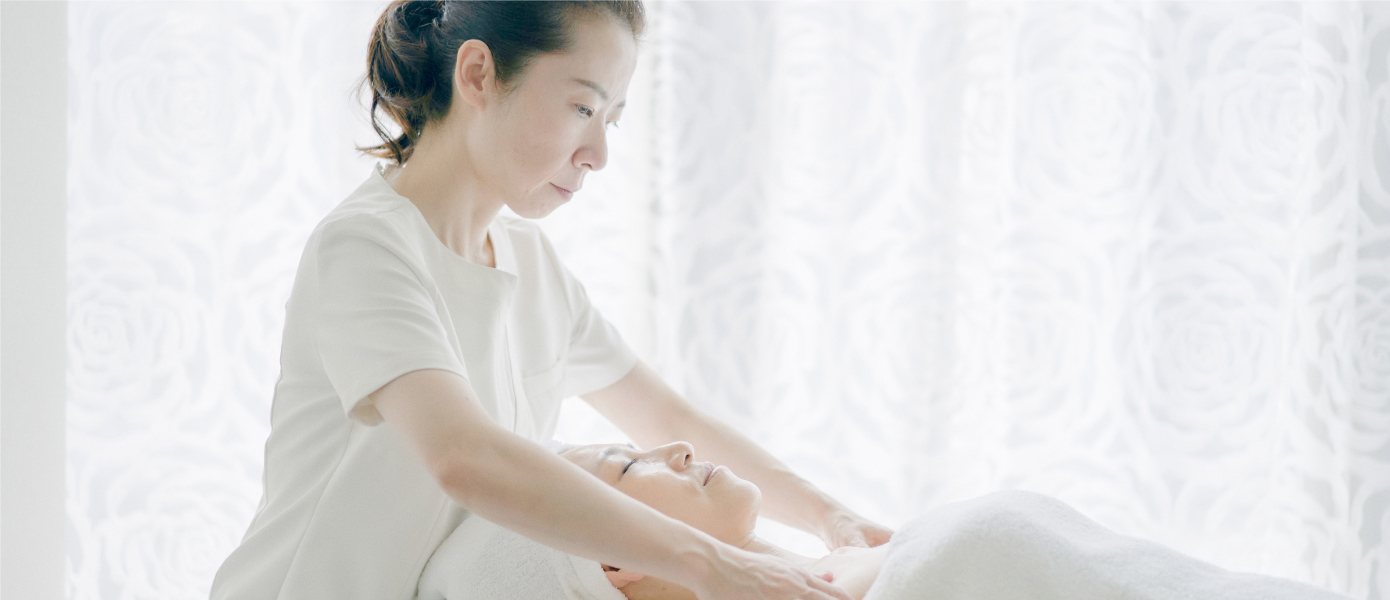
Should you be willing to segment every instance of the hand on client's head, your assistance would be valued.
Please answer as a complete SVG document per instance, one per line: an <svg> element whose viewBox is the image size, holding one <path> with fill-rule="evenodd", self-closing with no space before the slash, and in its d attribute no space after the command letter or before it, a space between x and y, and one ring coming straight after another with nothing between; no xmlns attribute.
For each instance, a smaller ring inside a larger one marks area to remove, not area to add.
<svg viewBox="0 0 1390 600"><path fill-rule="evenodd" d="M621 590L628 585L641 580L645 578L645 575L624 570L607 565L603 565L604 572L610 584L615 588Z"/></svg>

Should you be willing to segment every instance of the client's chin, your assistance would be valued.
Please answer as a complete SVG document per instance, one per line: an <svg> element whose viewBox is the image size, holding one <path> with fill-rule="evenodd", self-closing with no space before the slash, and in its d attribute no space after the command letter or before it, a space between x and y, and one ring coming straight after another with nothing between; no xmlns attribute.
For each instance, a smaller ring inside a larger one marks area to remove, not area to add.
<svg viewBox="0 0 1390 600"><path fill-rule="evenodd" d="M719 507L724 526L723 531L704 531L720 540L740 547L753 537L761 502L761 491L757 486L750 482L737 477L731 470L724 468L710 481L710 486L719 485L716 489L728 501Z"/></svg>

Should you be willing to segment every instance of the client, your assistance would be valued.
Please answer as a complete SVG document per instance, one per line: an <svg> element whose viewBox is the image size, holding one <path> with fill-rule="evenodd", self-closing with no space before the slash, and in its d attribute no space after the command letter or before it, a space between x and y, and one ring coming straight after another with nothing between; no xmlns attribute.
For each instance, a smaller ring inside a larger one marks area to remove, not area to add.
<svg viewBox="0 0 1390 600"><path fill-rule="evenodd" d="M857 600L1202 600L1350 600L1315 587L1274 577L1232 572L1148 541L1120 535L1098 524L1058 500L1030 492L997 492L969 500L930 508L897 530L888 544L874 548L841 548L819 559L801 556L758 538L754 532L762 493L727 468L695 460L692 446L679 442L643 451L627 445L552 446L560 455L635 499L727 543L752 551L776 556L826 579ZM417 600L695 600L693 593L672 583L555 550L473 515L463 522L430 557L418 581Z"/></svg>
<svg viewBox="0 0 1390 600"><path fill-rule="evenodd" d="M1079 600L1124 598L1134 600L1220 599L1227 600L1328 600L1346 598L1302 583L1254 574L1232 572L1148 541L1120 535L1097 524L1059 500L1029 492L998 492L974 499L932 508L897 531L890 543L876 548L843 547L819 559L800 556L758 538L754 532L761 496L759 489L725 467L695 461L692 445L679 442L643 451L624 445L588 445L562 450L561 455L626 494L672 517L742 549L778 556L836 584L857 600L969 600ZM604 576L629 600L696 600L691 591L659 579L604 565Z"/></svg>
<svg viewBox="0 0 1390 600"><path fill-rule="evenodd" d="M832 583L844 589L854 598L862 599L877 575L888 545L870 548L844 547L819 559L802 556L776 546L757 537L754 532L762 494L757 486L738 477L728 468L694 460L694 448L686 442L677 442L643 451L624 445L601 444L575 447L563 451L560 455L590 472L615 488L668 516L681 521L722 541L746 550L774 555L823 577L830 575ZM605 565L604 570L610 582L629 600L695 600L696 596L688 590L665 581Z"/></svg>

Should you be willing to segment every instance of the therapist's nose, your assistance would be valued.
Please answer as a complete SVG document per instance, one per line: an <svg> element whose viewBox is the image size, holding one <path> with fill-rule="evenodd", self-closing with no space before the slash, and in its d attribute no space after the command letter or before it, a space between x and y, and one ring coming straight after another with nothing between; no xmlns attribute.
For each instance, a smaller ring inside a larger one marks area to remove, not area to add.
<svg viewBox="0 0 1390 600"><path fill-rule="evenodd" d="M657 449L666 460L672 469L676 471L686 470L693 460L693 446L686 442L680 441L668 444Z"/></svg>
<svg viewBox="0 0 1390 600"><path fill-rule="evenodd" d="M608 145L606 139L606 133L599 118L595 120L600 122L594 127L590 127L590 132L579 149L574 153L572 163L578 168L594 171L602 170L606 166L608 151Z"/></svg>

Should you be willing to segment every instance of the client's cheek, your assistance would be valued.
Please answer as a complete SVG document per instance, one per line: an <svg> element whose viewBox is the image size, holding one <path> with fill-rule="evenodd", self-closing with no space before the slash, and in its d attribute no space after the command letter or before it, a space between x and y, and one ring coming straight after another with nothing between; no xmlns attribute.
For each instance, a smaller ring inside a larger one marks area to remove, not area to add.
<svg viewBox="0 0 1390 600"><path fill-rule="evenodd" d="M624 492L629 496L669 517L681 520L681 503L673 500L669 495L658 489L632 489Z"/></svg>

